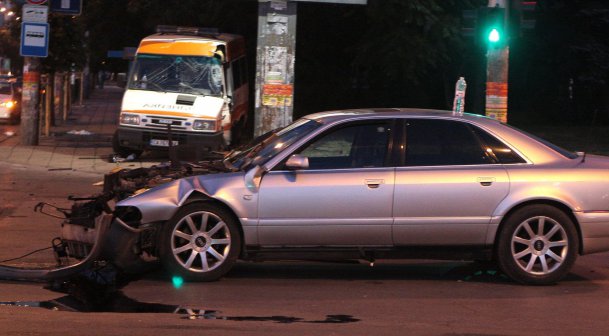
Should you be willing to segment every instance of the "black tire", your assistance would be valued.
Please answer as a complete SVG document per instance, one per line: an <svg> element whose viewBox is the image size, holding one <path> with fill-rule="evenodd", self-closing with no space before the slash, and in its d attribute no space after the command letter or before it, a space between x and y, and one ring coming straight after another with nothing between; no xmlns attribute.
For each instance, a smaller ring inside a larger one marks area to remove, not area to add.
<svg viewBox="0 0 609 336"><path fill-rule="evenodd" d="M566 275L576 260L579 249L579 238L575 225L568 215L559 209L548 205L532 205L521 208L509 216L500 230L496 248L496 255L498 264L501 270L512 279L522 284L537 285L547 285L556 283Z"/></svg>
<svg viewBox="0 0 609 336"><path fill-rule="evenodd" d="M240 254L241 246L241 237L236 220L232 214L220 206L204 202L196 202L184 206L174 215L172 219L165 223L161 231L159 246L160 246L160 258L165 268L173 275L178 275L192 281L213 281L219 279L231 269Z"/></svg>
<svg viewBox="0 0 609 336"><path fill-rule="evenodd" d="M125 158L132 154L137 158L138 157L143 153L143 150L136 150L121 146L119 142L118 135L118 131L115 131L112 138L112 144L113 152L121 157Z"/></svg>

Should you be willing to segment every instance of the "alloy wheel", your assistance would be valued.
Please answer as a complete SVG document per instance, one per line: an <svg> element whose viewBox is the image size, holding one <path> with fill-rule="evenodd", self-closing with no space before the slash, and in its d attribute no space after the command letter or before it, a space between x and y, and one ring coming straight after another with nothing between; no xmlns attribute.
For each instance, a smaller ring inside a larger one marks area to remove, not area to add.
<svg viewBox="0 0 609 336"><path fill-rule="evenodd" d="M182 267L194 272L209 272L219 267L226 260L231 249L231 235L228 225L219 217L211 212L203 211L191 213L182 218L174 227L171 238L171 249L174 257Z"/></svg>
<svg viewBox="0 0 609 336"><path fill-rule="evenodd" d="M510 245L512 257L518 266L527 273L535 275L546 275L552 273L562 265L569 251L569 241L566 231L560 223L546 216L537 216L524 220L513 232Z"/></svg>

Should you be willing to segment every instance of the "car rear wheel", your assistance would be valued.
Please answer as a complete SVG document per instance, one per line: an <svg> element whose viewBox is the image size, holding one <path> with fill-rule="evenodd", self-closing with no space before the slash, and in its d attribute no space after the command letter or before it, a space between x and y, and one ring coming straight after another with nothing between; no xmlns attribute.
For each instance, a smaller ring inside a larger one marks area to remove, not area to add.
<svg viewBox="0 0 609 336"><path fill-rule="evenodd" d="M160 257L165 267L171 272L193 281L211 281L219 279L234 265L240 253L241 243L240 233L235 219L228 211L216 205L202 202L188 204L180 209L172 219L166 223L161 232Z"/></svg>
<svg viewBox="0 0 609 336"><path fill-rule="evenodd" d="M500 232L497 244L497 257L499 266L504 273L514 280L523 284L542 285L553 284L565 276L575 261L579 248L579 241L577 231L573 222L565 213L554 207L546 205L535 205L522 208L510 215Z"/></svg>

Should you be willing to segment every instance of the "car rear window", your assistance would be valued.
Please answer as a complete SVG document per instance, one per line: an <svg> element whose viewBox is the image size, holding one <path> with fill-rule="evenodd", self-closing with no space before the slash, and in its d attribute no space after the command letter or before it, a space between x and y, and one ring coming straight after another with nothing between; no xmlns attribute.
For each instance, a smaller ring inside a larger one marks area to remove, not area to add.
<svg viewBox="0 0 609 336"><path fill-rule="evenodd" d="M509 125L505 124L504 125L513 129L539 142L548 147L554 151L565 157L569 159L575 159L579 157L576 153L569 151L550 142L549 141L529 133L525 131Z"/></svg>
<svg viewBox="0 0 609 336"><path fill-rule="evenodd" d="M501 141L485 131L475 126L471 125L470 126L472 129L481 140L487 148L487 150L495 156L498 161L502 164L507 164L526 163L526 161L516 153L509 147Z"/></svg>

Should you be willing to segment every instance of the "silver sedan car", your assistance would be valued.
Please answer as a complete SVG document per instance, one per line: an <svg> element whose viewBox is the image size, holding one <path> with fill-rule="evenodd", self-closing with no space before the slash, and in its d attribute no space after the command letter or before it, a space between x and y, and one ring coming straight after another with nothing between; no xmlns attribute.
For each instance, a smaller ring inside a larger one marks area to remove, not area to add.
<svg viewBox="0 0 609 336"><path fill-rule="evenodd" d="M299 259L358 259L371 261L384 258L492 259L509 278L524 284L549 284L559 280L570 270L578 255L609 250L609 158L570 152L500 122L478 115L454 115L450 112L414 109L337 110L309 115L274 133L266 135L242 151L232 153L223 160L228 172L183 178L159 186L118 202L114 220L133 231L152 230L154 253L168 270L191 280L208 281L222 277L238 260Z"/></svg>

